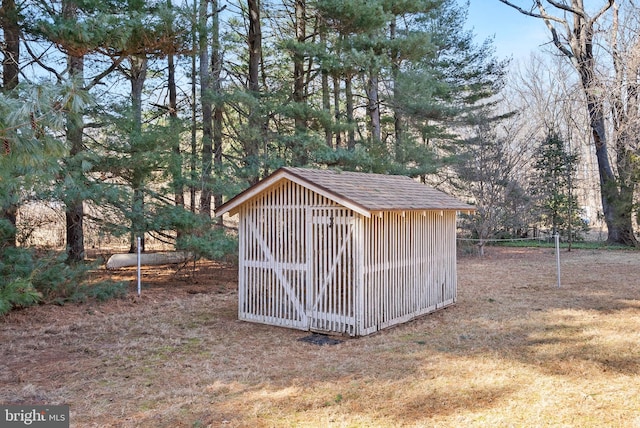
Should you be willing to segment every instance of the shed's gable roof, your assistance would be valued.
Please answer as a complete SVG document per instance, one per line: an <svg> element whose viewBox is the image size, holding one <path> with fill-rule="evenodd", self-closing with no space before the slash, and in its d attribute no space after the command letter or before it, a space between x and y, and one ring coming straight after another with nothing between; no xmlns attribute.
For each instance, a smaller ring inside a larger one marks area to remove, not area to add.
<svg viewBox="0 0 640 428"><path fill-rule="evenodd" d="M440 210L471 211L476 210L473 206L466 204L451 196L438 190L434 189L405 176L300 168L286 167L278 170L268 177L231 199L216 210L216 217L228 212L234 213L238 207L283 179L287 179L326 197L342 205L368 217L377 212L394 211Z"/></svg>

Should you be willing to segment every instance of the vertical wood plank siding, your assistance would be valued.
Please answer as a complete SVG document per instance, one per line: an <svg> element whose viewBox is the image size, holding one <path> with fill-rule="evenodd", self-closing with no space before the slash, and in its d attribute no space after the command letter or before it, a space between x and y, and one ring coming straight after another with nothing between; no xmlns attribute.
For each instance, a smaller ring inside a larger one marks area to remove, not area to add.
<svg viewBox="0 0 640 428"><path fill-rule="evenodd" d="M364 259L362 290L364 302L362 309L362 323L359 331L359 335L366 335L383 328L398 324L449 305L455 303L457 282L456 269L456 242L455 237L456 213L452 211L426 211L422 212L386 212L381 215L363 219L365 234L362 248Z"/></svg>
<svg viewBox="0 0 640 428"><path fill-rule="evenodd" d="M365 335L454 303L456 298L456 262L455 235L456 213L452 211L386 212L367 218L288 180L283 180L243 205L239 212L240 255L239 266L239 318L243 320L299 329L347 334L353 336Z"/></svg>

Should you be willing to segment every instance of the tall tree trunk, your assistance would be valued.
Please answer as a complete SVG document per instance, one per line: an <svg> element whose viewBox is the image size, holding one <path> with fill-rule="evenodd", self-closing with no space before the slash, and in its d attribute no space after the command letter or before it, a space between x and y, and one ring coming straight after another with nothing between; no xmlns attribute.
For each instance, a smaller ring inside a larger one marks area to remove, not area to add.
<svg viewBox="0 0 640 428"><path fill-rule="evenodd" d="M352 76L348 74L345 78L345 87L346 109L346 120L349 127L347 133L347 149L351 151L355 150L354 107L354 98L352 86Z"/></svg>
<svg viewBox="0 0 640 428"><path fill-rule="evenodd" d="M306 7L305 0L295 0L295 29L297 45L293 55L294 75L294 79L293 102L297 104L297 112L294 117L295 134L300 136L294 140L292 149L294 154L293 160L296 165L305 165L308 161L308 157L305 148L299 144L305 133L307 128L307 123L303 109L306 103L305 90L305 77L304 56L301 51L301 45L305 43L306 31Z"/></svg>
<svg viewBox="0 0 640 428"><path fill-rule="evenodd" d="M81 113L69 112L66 116L66 139L70 149L69 158L67 164L67 172L72 178L71 182L75 184L76 189L66 194L69 199L65 200L66 236L68 260L71 262L78 262L84 260L84 233L83 229L84 209L84 203L83 198L79 195L78 188L83 185L84 179L82 171L82 167L81 154L84 150L82 142L83 138L83 119ZM71 67L75 76L82 75L83 61L81 58L72 58L73 65Z"/></svg>
<svg viewBox="0 0 640 428"><path fill-rule="evenodd" d="M174 196L176 206L184 206L184 193L182 171L182 156L179 138L176 134L175 142L171 145L174 157L172 164L172 172ZM175 132L178 125L177 104L177 90L175 78L175 66L174 53L168 54L168 81L169 103L169 112L171 128L171 132Z"/></svg>
<svg viewBox="0 0 640 428"><path fill-rule="evenodd" d="M131 56L131 76L130 74L133 118L133 131L131 137L131 145L135 156L143 156L134 146L139 145L142 137L142 94L147 73L148 63L146 56ZM145 235L146 229L144 191L145 182L147 178L142 170L134 167L134 171L131 185L133 189L131 238L130 252L135 252L137 244L137 237L140 237L140 251L145 252Z"/></svg>
<svg viewBox="0 0 640 428"><path fill-rule="evenodd" d="M212 77L212 87L215 97L213 115L213 151L215 172L219 173L222 169L223 158L222 153L222 148L223 140L222 136L224 107L222 101L222 86L221 82L222 64L222 57L220 45L220 23L219 15L220 13L218 0L212 0L213 13L212 14L212 55L211 59ZM214 207L220 206L223 202L222 187L218 185L214 192ZM218 216L217 220L219 224L222 224L222 218Z"/></svg>
<svg viewBox="0 0 640 428"><path fill-rule="evenodd" d="M84 150L83 143L83 131L84 125L82 113L74 112L68 112L66 116L66 140L70 151L67 163L67 173L71 178L70 182L74 183L74 188L67 192L67 199L65 200L66 236L68 261L74 263L85 259L83 223L84 215L84 201L79 190L84 184L85 178L82 171L82 165L81 154ZM84 56L74 56L71 52L67 57L70 79L75 80L80 87L84 78ZM63 15L65 19L72 20L77 14L77 6L73 0L63 1Z"/></svg>
<svg viewBox="0 0 640 428"><path fill-rule="evenodd" d="M601 89L595 78L595 61L592 49L593 45L593 27L577 17L575 21L578 26L578 32L583 39L581 44L574 44L574 62L578 71L585 96L593 140L596 151L600 183L601 199L604 216L608 231L608 242L612 244L637 245L638 243L633 232L631 211L633 195L633 186L626 186L624 178L628 166L624 158L627 147L616 147L617 151L619 178L614 174L609 158L604 112L605 106L600 94Z"/></svg>
<svg viewBox="0 0 640 428"><path fill-rule="evenodd" d="M192 31L191 48L192 48L191 59L191 131L190 146L189 169L189 184L190 210L192 213L196 213L196 195L197 191L196 187L197 177L197 132L198 128L197 117L197 83L196 79L197 73L197 63L198 41L197 31ZM198 4L195 0L193 3L193 26L197 28L198 22Z"/></svg>
<svg viewBox="0 0 640 428"><path fill-rule="evenodd" d="M260 178L260 172L258 154L262 139L263 127L264 126L259 107L260 85L259 79L260 73L260 66L262 54L262 40L260 10L259 0L247 0L249 20L248 39L247 37L249 56L248 62L249 68L247 88L249 92L254 98L250 107L248 120L250 136L245 139L244 147L245 165L249 171L248 181L252 185L258 182Z"/></svg>
<svg viewBox="0 0 640 428"><path fill-rule="evenodd" d="M177 90L175 77L176 73L175 64L175 54L173 51L168 53L168 81L169 103L169 112L172 137L174 141L172 145L172 160L170 166L172 177L172 183L174 195L174 201L176 206L183 207L185 203L184 198L184 189L182 171L182 156L180 144L180 139L177 133L178 122L177 105ZM178 229L176 237L180 240L182 233ZM171 0L167 0L167 6L171 8L172 6Z"/></svg>
<svg viewBox="0 0 640 428"><path fill-rule="evenodd" d="M336 137L335 142L335 147L339 149L342 145L342 133L340 123L341 125L341 115L340 102L341 98L340 81L339 77L336 73L333 77L333 89L334 111L334 118L337 129L335 133Z"/></svg>
<svg viewBox="0 0 640 428"><path fill-rule="evenodd" d="M323 110L327 117L329 117L331 113L331 94L329 86L329 75L326 70L322 70L321 77L322 99ZM331 126L327 120L327 124L325 128L325 143L328 147L332 147L333 134Z"/></svg>
<svg viewBox="0 0 640 428"><path fill-rule="evenodd" d="M211 185L212 166L213 152L213 123L211 75L210 65L208 20L209 12L209 0L201 0L199 12L199 23L198 27L199 37L199 60L202 118L202 182L200 206L200 213L206 217L211 218L211 213L212 194Z"/></svg>
<svg viewBox="0 0 640 428"><path fill-rule="evenodd" d="M300 50L300 45L305 42L306 25L305 18L305 0L295 0L295 27L297 46L293 54L294 80L293 101L300 104L304 103L305 99L304 95L305 83L304 57ZM297 114L295 118L295 125L296 131L306 129L306 122L303 115Z"/></svg>
<svg viewBox="0 0 640 428"><path fill-rule="evenodd" d="M0 26L4 35L5 41L5 47L3 51L4 56L2 62L2 91L6 93L14 89L19 84L19 67L20 47L19 38L20 30L18 22L18 12L16 7L15 0L3 0L0 9ZM0 240L0 247L16 245L16 227L18 206L9 200L2 204L0 218L7 220L11 226L11 231L4 239ZM8 140L3 140L0 156L5 156L11 154L11 146Z"/></svg>
<svg viewBox="0 0 640 428"><path fill-rule="evenodd" d="M402 112L399 106L399 100L401 99L401 95L398 81L400 73L400 57L398 49L392 49L391 56L392 64L391 64L393 83L393 105L394 123L395 145L395 158L396 162L402 162L404 158L403 147L403 121ZM395 16L390 25L390 40L396 40L396 21Z"/></svg>
<svg viewBox="0 0 640 428"><path fill-rule="evenodd" d="M18 85L19 79L19 67L20 45L19 39L20 31L18 20L18 9L17 11L15 0L2 0L0 8L0 24L4 37L4 44L2 66L2 89L4 92L12 90Z"/></svg>
<svg viewBox="0 0 640 428"><path fill-rule="evenodd" d="M622 216L621 220L622 226L621 230L627 235L616 237L620 241L624 241L634 245L639 245L633 233L633 221L632 217L637 178L639 173L638 166L634 159L636 155L631 147L638 147L640 127L639 95L640 81L640 39L636 38L630 45L619 44L618 38L621 30L619 20L619 7L617 3L613 7L613 19L611 33L611 50L616 76L613 91L612 109L616 155L616 161L620 193L619 198L615 203L619 205Z"/></svg>
<svg viewBox="0 0 640 428"><path fill-rule="evenodd" d="M379 142L381 138L380 105L379 104L378 79L377 71L372 67L371 67L369 76L366 83L367 87L368 108L367 110L369 118L370 138L373 143Z"/></svg>
<svg viewBox="0 0 640 428"><path fill-rule="evenodd" d="M321 77L322 102L323 110L328 118L331 114L331 93L329 83L329 72L325 66L322 66ZM325 129L325 144L329 147L333 147L333 130L328 120ZM322 26L319 31L320 44L322 45L326 44L326 28Z"/></svg>

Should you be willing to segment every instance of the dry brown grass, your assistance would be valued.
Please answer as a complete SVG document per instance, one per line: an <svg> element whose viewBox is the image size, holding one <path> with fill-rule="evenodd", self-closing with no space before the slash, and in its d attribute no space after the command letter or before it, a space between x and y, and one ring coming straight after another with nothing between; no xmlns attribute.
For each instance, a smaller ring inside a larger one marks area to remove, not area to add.
<svg viewBox="0 0 640 428"><path fill-rule="evenodd" d="M193 278L167 270L146 271L143 297L97 305L34 308L10 314L0 325L0 403L69 403L73 427L282 427L462 427L530 427L534 426L575 427L640 427L640 253L619 251L563 251L563 288L556 288L555 259L551 249L491 249L485 259L466 257L459 260L459 300L453 307L366 338L348 339L336 346L320 346L297 341L308 333L236 321L235 271L229 266L201 265ZM134 272L125 270L118 274L130 278Z"/></svg>

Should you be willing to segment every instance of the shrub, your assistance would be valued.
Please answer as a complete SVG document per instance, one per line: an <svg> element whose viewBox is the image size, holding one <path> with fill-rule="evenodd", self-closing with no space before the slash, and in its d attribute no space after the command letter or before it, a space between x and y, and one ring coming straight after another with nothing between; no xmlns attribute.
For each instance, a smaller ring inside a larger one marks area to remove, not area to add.
<svg viewBox="0 0 640 428"><path fill-rule="evenodd" d="M18 278L12 280L7 283L0 285L0 315L4 315L14 308L31 306L39 302L42 298L42 294L36 290L28 280L24 278Z"/></svg>
<svg viewBox="0 0 640 428"><path fill-rule="evenodd" d="M76 302L84 302L90 299L94 299L101 302L110 300L116 298L122 298L126 296L127 290L126 282L101 281L97 283L80 287L75 292L70 300Z"/></svg>
<svg viewBox="0 0 640 428"><path fill-rule="evenodd" d="M20 308L30 306L41 302L63 304L67 302L81 302L92 298L101 301L124 296L126 289L124 283L107 282L85 285L87 274L94 266L90 264L68 264L65 253L53 252L37 252L32 249L20 247L7 247L0 250L0 277L5 279L0 285L0 315L4 315L14 308Z"/></svg>

